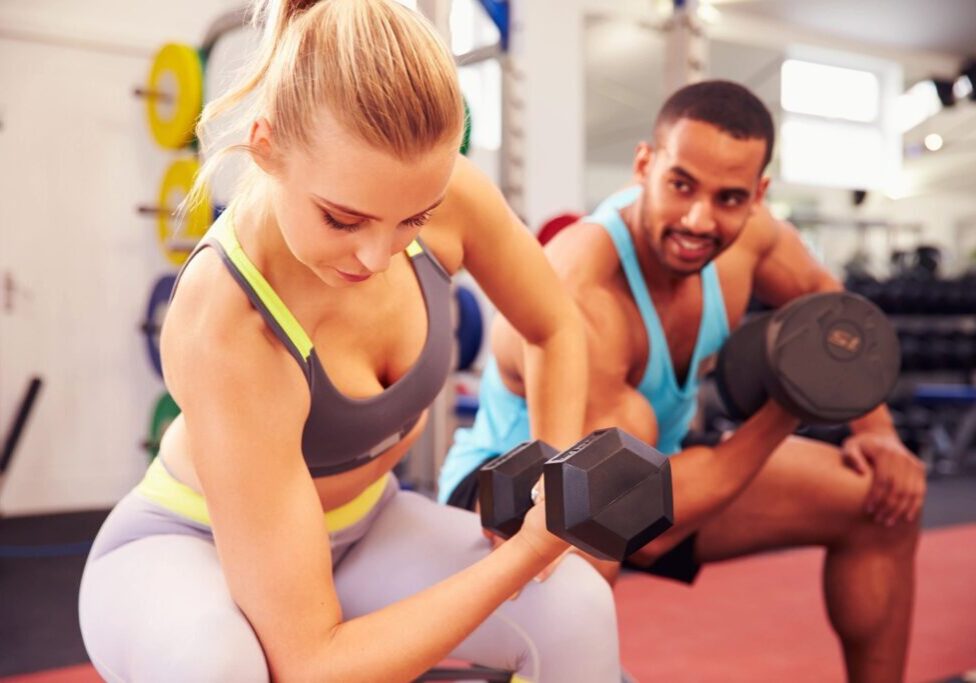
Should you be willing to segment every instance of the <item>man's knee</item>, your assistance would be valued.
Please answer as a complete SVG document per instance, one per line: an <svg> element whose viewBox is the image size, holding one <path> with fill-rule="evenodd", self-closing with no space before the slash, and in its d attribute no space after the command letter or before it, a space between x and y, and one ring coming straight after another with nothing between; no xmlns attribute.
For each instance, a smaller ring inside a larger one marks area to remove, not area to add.
<svg viewBox="0 0 976 683"><path fill-rule="evenodd" d="M844 541L847 546L856 549L870 549L882 552L912 555L915 551L920 534L920 523L918 519L910 522L900 521L890 526L876 522L866 514L862 514L853 526Z"/></svg>

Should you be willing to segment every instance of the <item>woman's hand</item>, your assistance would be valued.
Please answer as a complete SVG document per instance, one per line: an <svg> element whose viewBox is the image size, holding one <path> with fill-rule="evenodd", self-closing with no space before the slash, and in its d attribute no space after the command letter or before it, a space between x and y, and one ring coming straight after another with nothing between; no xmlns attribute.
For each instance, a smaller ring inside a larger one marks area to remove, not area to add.
<svg viewBox="0 0 976 683"><path fill-rule="evenodd" d="M549 532L546 526L544 482L541 478L533 490L534 505L525 516L521 529L513 536L511 540L519 539L526 544L548 565L558 559L569 547L568 543Z"/></svg>

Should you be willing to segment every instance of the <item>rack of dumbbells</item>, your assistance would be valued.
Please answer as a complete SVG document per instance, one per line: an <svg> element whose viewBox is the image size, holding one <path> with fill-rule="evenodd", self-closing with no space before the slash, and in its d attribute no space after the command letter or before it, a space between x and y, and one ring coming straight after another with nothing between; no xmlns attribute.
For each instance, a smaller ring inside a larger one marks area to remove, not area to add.
<svg viewBox="0 0 976 683"><path fill-rule="evenodd" d="M937 248L919 245L913 252L896 251L891 256L892 276L880 281L863 273L849 274L845 286L873 301L885 311L897 329L902 353L902 378L888 402L902 441L925 461L933 475L957 474L970 467L976 455L976 275L973 271L951 278L939 276L941 255Z"/></svg>

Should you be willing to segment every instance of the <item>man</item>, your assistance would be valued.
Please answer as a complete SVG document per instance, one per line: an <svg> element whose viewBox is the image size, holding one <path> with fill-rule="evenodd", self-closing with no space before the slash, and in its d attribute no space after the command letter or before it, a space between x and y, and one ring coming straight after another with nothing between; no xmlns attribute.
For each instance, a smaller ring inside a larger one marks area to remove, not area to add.
<svg viewBox="0 0 976 683"><path fill-rule="evenodd" d="M830 621L842 644L850 681L896 681L903 677L914 590L914 557L925 484L923 467L899 441L884 406L851 423L852 434L840 449L790 435L797 423L770 402L730 437L714 448L680 446L695 411L697 390L706 362L742 320L751 294L775 307L807 293L841 289L841 284L810 256L792 227L775 219L762 204L770 178L762 176L773 151L774 129L769 111L753 94L732 82L710 81L682 88L663 105L653 128L653 144L639 144L634 161L635 185L609 198L592 214L548 243L547 254L587 321L590 370L586 430L618 425L671 456L676 526L627 559L632 568L691 582L701 565L775 548L803 545L825 546L824 591ZM497 320L492 335L494 357L484 372L479 413L472 429L460 431L440 477L441 499L465 507L474 507L477 467L530 437L531 416L524 407L523 357L527 346L504 320Z"/></svg>

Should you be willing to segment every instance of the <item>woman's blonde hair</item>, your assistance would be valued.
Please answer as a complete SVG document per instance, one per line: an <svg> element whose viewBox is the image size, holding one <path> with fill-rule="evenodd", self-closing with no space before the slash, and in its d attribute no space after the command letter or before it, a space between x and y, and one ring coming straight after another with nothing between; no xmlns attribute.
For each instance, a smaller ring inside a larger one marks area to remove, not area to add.
<svg viewBox="0 0 976 683"><path fill-rule="evenodd" d="M433 28L421 15L392 0L255 0L251 16L252 25L263 28L263 37L254 61L230 91L206 105L197 126L197 136L208 159L198 175L188 205L197 200L222 159L232 151L254 151L246 144L232 144L216 150L208 149L208 131L215 122L227 116L253 94L253 102L236 121L240 131L259 116L270 120L277 151L299 147L309 151L312 133L323 107L348 131L365 142L400 159L409 159L461 134L463 126L463 105L453 57Z"/></svg>

